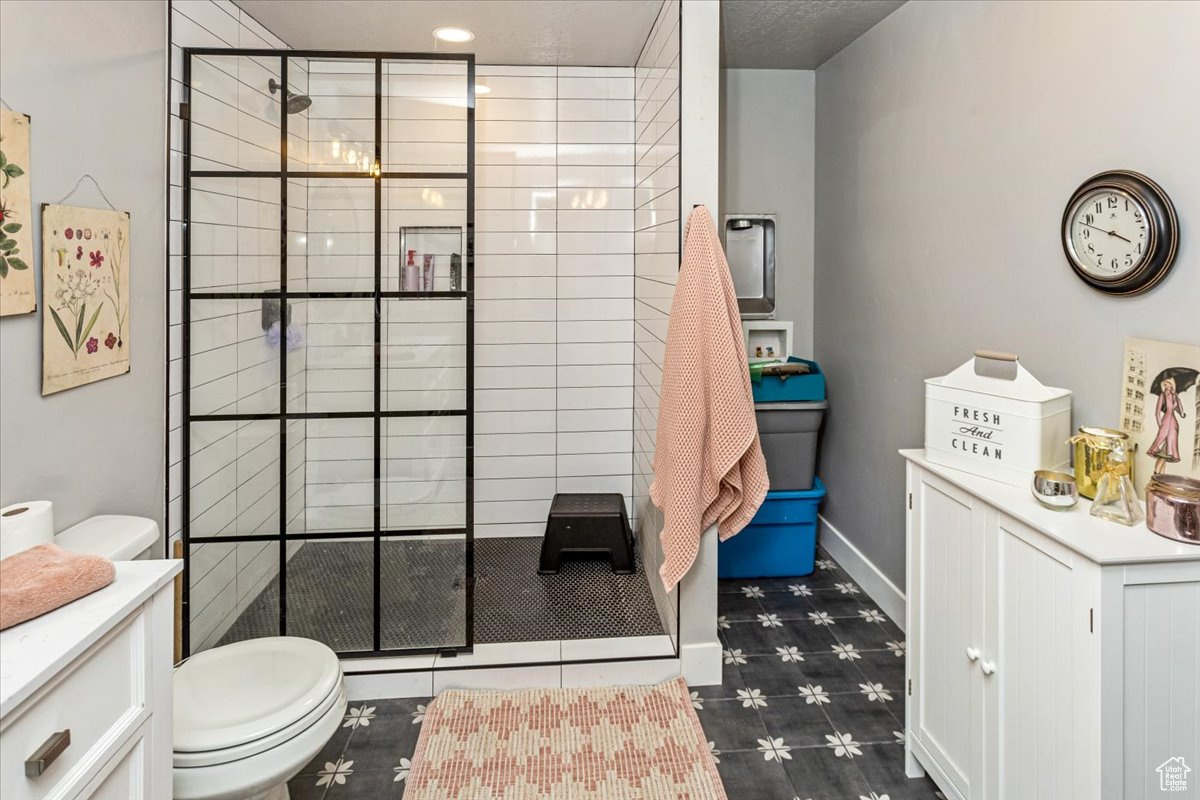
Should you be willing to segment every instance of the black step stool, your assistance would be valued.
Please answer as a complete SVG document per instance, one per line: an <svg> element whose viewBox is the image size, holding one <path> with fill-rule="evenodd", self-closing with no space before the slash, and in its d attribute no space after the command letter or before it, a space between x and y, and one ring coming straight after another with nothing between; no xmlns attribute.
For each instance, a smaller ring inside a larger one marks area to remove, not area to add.
<svg viewBox="0 0 1200 800"><path fill-rule="evenodd" d="M562 553L606 553L615 574L632 574L634 569L633 538L622 494L616 493L576 494L558 492L553 498L542 547L539 574L555 574L559 572Z"/></svg>

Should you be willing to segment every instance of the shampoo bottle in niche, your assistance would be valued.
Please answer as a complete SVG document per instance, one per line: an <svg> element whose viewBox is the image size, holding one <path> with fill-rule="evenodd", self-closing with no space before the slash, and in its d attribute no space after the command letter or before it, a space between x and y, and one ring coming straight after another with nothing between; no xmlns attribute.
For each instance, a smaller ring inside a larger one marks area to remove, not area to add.
<svg viewBox="0 0 1200 800"><path fill-rule="evenodd" d="M415 292L420 290L420 269L415 263L416 250L407 250L407 260L403 268L402 279L402 291L409 292Z"/></svg>
<svg viewBox="0 0 1200 800"><path fill-rule="evenodd" d="M422 287L423 291L434 291L434 279L435 275L434 262L434 254L423 254Z"/></svg>

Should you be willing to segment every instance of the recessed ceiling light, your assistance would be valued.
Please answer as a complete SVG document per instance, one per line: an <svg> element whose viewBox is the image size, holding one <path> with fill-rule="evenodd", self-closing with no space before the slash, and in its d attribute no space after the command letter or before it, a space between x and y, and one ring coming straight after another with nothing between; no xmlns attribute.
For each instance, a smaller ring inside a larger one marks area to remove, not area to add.
<svg viewBox="0 0 1200 800"><path fill-rule="evenodd" d="M463 43L471 41L475 38L474 33L468 29L455 27L441 27L434 30L433 33L436 38L446 42L455 43Z"/></svg>

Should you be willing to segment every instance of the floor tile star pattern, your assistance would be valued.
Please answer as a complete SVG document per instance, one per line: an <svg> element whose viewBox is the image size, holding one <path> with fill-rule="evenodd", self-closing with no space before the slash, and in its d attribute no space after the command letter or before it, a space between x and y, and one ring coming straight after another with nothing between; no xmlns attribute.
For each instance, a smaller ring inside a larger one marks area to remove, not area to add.
<svg viewBox="0 0 1200 800"><path fill-rule="evenodd" d="M845 798L849 800L945 800L930 779L907 779L904 774L904 635L828 555L821 552L815 572L804 577L720 581L718 630L724 651L723 684L694 688L692 698L730 800L806 800L810 798ZM288 785L292 800L373 800L377 798L401 798L429 698L352 702L343 725L317 757Z"/></svg>

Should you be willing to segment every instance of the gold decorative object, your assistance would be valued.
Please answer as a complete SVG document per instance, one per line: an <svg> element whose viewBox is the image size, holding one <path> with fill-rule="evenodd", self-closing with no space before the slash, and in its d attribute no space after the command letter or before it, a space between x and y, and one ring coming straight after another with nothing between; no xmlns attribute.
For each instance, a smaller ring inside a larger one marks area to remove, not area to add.
<svg viewBox="0 0 1200 800"><path fill-rule="evenodd" d="M1095 498L1090 510L1091 515L1129 526L1135 525L1145 518L1130 475L1130 458L1123 443L1118 442L1107 452L1105 467L1098 480Z"/></svg>
<svg viewBox="0 0 1200 800"><path fill-rule="evenodd" d="M1077 435L1068 440L1074 445L1074 472L1079 495L1091 499L1096 499L1098 481L1106 466L1108 454L1117 444L1123 449L1128 450L1128 435L1122 431L1103 427L1081 426ZM1132 480L1132 462L1129 462L1130 476Z"/></svg>

